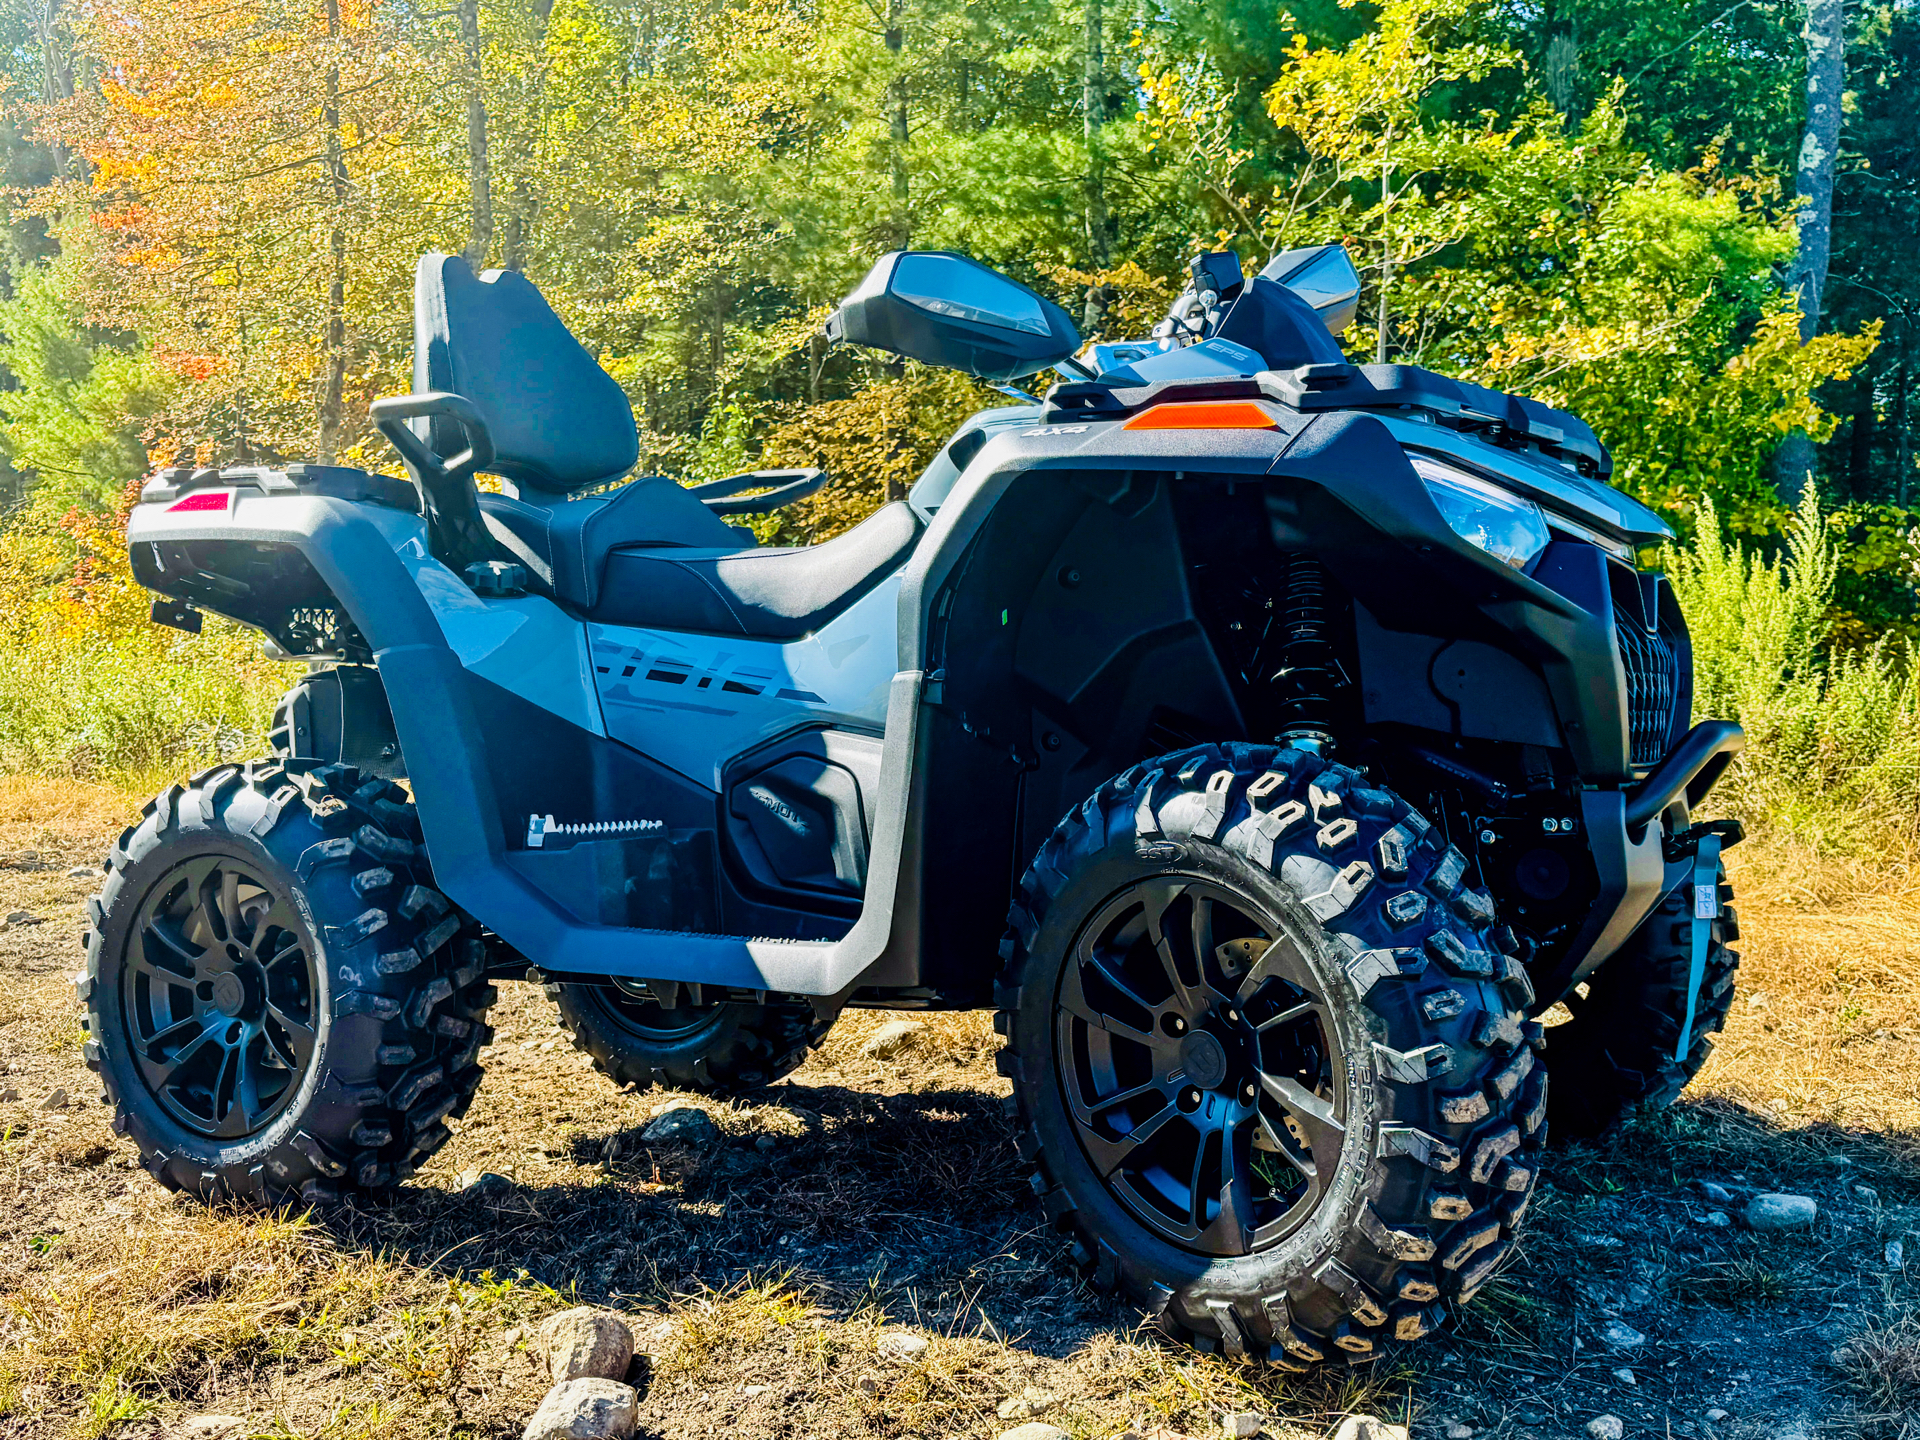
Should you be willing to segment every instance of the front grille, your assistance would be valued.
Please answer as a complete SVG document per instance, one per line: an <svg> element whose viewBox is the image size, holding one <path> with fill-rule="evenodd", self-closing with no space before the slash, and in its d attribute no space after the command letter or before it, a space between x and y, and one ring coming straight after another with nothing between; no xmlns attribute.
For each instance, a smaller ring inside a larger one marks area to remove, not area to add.
<svg viewBox="0 0 1921 1441"><path fill-rule="evenodd" d="M1665 633L1650 634L1638 618L1616 605L1615 618L1628 695L1630 762L1636 769L1655 765L1665 753L1671 731L1676 695L1676 658L1674 645Z"/></svg>

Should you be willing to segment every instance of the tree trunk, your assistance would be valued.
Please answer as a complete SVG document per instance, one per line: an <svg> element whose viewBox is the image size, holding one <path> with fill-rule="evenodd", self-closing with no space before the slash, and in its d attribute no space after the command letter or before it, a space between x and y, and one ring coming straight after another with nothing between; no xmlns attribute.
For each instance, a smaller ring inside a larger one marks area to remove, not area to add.
<svg viewBox="0 0 1921 1441"><path fill-rule="evenodd" d="M467 64L467 128L470 192L470 238L463 255L476 270L484 266L491 247L494 227L488 144L488 118L484 99L483 44L479 27L478 0L461 0L458 10L460 28Z"/></svg>
<svg viewBox="0 0 1921 1441"><path fill-rule="evenodd" d="M1862 386L1850 424L1849 435L1849 472L1851 492L1856 499L1871 498L1876 417L1871 386Z"/></svg>
<svg viewBox="0 0 1921 1441"><path fill-rule="evenodd" d="M1578 118L1580 67L1579 33L1577 17L1564 5L1549 5L1543 16L1543 76L1548 101L1570 124Z"/></svg>
<svg viewBox="0 0 1921 1441"><path fill-rule="evenodd" d="M1108 269L1112 262L1112 229L1105 196L1105 162L1103 135L1106 105L1106 82L1103 51L1103 21L1101 0L1085 0L1083 92L1084 132L1087 166L1084 181L1084 213L1089 267L1097 273ZM1085 299L1082 328L1089 337L1102 333L1112 293L1111 288L1097 280L1089 284Z"/></svg>
<svg viewBox="0 0 1921 1441"><path fill-rule="evenodd" d="M60 16L61 0L43 0L35 19L35 26L41 49L43 73L43 97L47 103L54 104L71 98L74 92L74 79L70 54L64 41L64 28ZM56 174L84 181L87 177L85 161L73 155L63 144L55 143L52 147L52 156Z"/></svg>
<svg viewBox="0 0 1921 1441"><path fill-rule="evenodd" d="M342 430L346 358L344 300L346 269L345 212L349 189L341 136L340 103L340 70L337 53L330 52L325 75L323 114L325 161L333 203L329 231L331 268L326 317L326 341L318 431L318 458L321 464L334 463ZM337 46L341 37L340 0L326 0L328 36L332 46Z"/></svg>
<svg viewBox="0 0 1921 1441"><path fill-rule="evenodd" d="M1391 128L1384 134L1381 171L1381 211L1382 233L1381 278L1378 292L1375 357L1375 364L1386 364L1388 360L1390 318L1388 294L1393 278L1392 242L1390 221L1391 193L1391 155L1392 133Z"/></svg>
<svg viewBox="0 0 1921 1441"><path fill-rule="evenodd" d="M908 88L906 76L900 67L900 58L904 49L903 0L889 0L884 42L895 61L895 72L887 85L886 100L890 134L890 153L889 157L893 214L891 218L895 248L905 249L910 245L912 228L909 213L910 185L905 151L909 140Z"/></svg>
<svg viewBox="0 0 1921 1441"><path fill-rule="evenodd" d="M1803 345L1812 339L1818 328L1832 245L1832 204L1836 161L1840 137L1844 78L1845 14L1842 0L1808 0L1804 29L1807 58L1805 125L1796 170L1798 248L1789 282L1800 312L1800 332ZM1790 435L1775 454L1776 489L1785 503L1796 504L1815 464L1813 444L1803 432Z"/></svg>
<svg viewBox="0 0 1921 1441"><path fill-rule="evenodd" d="M501 245L501 266L506 270L518 272L524 268L525 248L538 200L524 171L515 178L511 187ZM554 0L535 0L535 12L538 24L534 44L536 51L544 47L544 35L551 16ZM537 114L543 101L545 72L544 64L537 72L529 103ZM651 7L647 10L649 67L651 68L653 11Z"/></svg>

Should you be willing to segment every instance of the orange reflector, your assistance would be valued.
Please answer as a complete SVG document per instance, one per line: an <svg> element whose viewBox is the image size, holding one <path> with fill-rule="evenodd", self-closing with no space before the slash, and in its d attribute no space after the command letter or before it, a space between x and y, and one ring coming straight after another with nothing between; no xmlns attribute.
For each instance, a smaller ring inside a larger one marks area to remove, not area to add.
<svg viewBox="0 0 1921 1441"><path fill-rule="evenodd" d="M1248 401L1169 403L1156 405L1126 421L1123 430L1213 429L1277 429L1276 421L1257 403Z"/></svg>

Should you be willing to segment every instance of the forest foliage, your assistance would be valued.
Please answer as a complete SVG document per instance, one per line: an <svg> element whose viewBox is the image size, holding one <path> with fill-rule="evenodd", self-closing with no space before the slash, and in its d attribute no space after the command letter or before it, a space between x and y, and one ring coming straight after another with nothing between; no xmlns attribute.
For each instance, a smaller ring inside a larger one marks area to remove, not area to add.
<svg viewBox="0 0 1921 1441"><path fill-rule="evenodd" d="M633 400L645 469L694 480L763 465L824 464L835 478L824 494L762 524L763 537L796 544L833 534L905 487L962 416L1001 397L962 378L824 346L819 321L883 250L900 246L964 250L1060 299L1094 337L1140 334L1172 297L1191 253L1231 245L1253 266L1278 247L1344 240L1363 270L1362 320L1343 338L1353 357L1415 363L1575 410L1612 449L1618 484L1670 517L1698 562L1688 573L1701 604L1762 618L1766 586L1821 598L1812 649L1783 652L1777 689L1899 678L1914 630L1916 10L1911 0L1853 6L1826 316L1805 344L1782 279L1796 247L1791 183L1802 123L1800 8L1793 1L1191 0L1155 7L1084 0L0 0L0 141L8 184L0 260L0 487L13 503L0 554L9 635L83 707L12 681L0 747L85 770L95 734L147 735L117 766L217 755L253 724L272 669L218 627L193 643L147 626L108 580L127 485L156 464L318 456L394 472L398 460L365 419L369 400L410 389L412 264L429 248L527 272ZM1776 496L1769 459L1795 431L1818 444L1819 522ZM1835 571L1815 590L1788 583L1819 552ZM154 666L147 687L109 680Z"/></svg>
<svg viewBox="0 0 1921 1441"><path fill-rule="evenodd" d="M1835 321L1802 346L1780 280L1795 245L1789 178L1799 133L1795 4L1522 8L1496 0L1192 0L1151 10L1078 0L458 0L99 0L20 13L7 101L16 181L0 355L12 377L0 424L14 476L102 507L154 459L323 456L393 469L395 458L365 420L368 400L410 388L412 263L433 247L532 276L634 399L647 469L702 476L754 458L772 434L901 375L869 357L823 349L818 320L885 248L959 248L1050 292L1110 336L1141 326L1197 248L1231 244L1256 264L1278 246L1346 240L1369 287L1351 348L1535 395L1586 417L1615 452L1621 484L1686 526L1702 493L1744 534L1784 533L1766 463L1790 430L1825 441L1826 498L1886 527L1913 498L1914 276L1899 258L1849 247L1858 230L1913 224L1914 154L1912 131L1914 6L1860 7L1851 46L1851 123L1837 210L1837 298L1882 293L1879 309L1838 299ZM940 438L903 417L897 448L909 464ZM1545 51L1571 26L1585 48L1549 67Z"/></svg>

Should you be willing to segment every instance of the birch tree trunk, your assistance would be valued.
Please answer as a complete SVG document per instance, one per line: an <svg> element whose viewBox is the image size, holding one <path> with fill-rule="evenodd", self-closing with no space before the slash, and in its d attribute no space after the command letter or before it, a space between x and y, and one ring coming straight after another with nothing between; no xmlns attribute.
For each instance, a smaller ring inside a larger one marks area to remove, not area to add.
<svg viewBox="0 0 1921 1441"><path fill-rule="evenodd" d="M1806 116L1796 170L1798 248L1789 282L1800 313L1800 336L1805 345L1818 330L1832 247L1832 200L1842 118L1845 46L1845 12L1842 0L1808 0L1803 33L1807 51ZM1813 444L1803 432L1789 435L1774 456L1776 489L1785 503L1795 505L1810 478L1815 458Z"/></svg>

